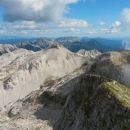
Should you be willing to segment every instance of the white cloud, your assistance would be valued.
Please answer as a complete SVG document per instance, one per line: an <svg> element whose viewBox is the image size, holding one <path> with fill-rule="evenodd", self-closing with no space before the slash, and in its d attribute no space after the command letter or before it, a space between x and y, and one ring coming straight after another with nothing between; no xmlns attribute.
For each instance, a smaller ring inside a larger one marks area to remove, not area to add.
<svg viewBox="0 0 130 130"><path fill-rule="evenodd" d="M70 28L74 27L79 28L88 27L88 25L87 21L83 20L69 19L65 20L60 21L59 27L72 27Z"/></svg>
<svg viewBox="0 0 130 130"><path fill-rule="evenodd" d="M125 50L130 50L130 40L123 40L122 45Z"/></svg>
<svg viewBox="0 0 130 130"><path fill-rule="evenodd" d="M122 18L124 23L126 24L130 24L130 8L125 8L122 12Z"/></svg>
<svg viewBox="0 0 130 130"><path fill-rule="evenodd" d="M113 22L111 25L112 26L100 26L99 28L94 26L90 26L87 22L87 21L82 20L70 19L65 19L56 23L54 22L49 22L43 23L45 22L26 21L21 21L9 22L5 22L1 25L0 26L0 35L14 35L29 36L27 35L34 36L48 36L49 33L49 36L61 35L62 34L64 36L73 34L77 35L83 34L81 35L88 34L86 35L107 34L115 34L120 32L120 22L118 21Z"/></svg>
<svg viewBox="0 0 130 130"><path fill-rule="evenodd" d="M0 29L9 30L36 30L51 29L55 29L60 28L58 29L71 28L76 28L74 29L78 28L76 29L80 28L84 28L88 27L88 25L87 21L83 20L69 19L65 19L67 20L63 20L56 23L54 22L45 22L47 23L42 22L28 21L21 21L9 22L5 22L2 24L0 24Z"/></svg>
<svg viewBox="0 0 130 130"><path fill-rule="evenodd" d="M0 0L0 8L1 6L4 10L4 19L7 21L21 21L19 20L28 21L57 21L62 18L64 13L65 13L67 5L78 2L78 0Z"/></svg>
<svg viewBox="0 0 130 130"><path fill-rule="evenodd" d="M119 28L121 26L121 22L119 21L114 21L116 22L112 23L112 28Z"/></svg>
<svg viewBox="0 0 130 130"><path fill-rule="evenodd" d="M100 24L102 26L106 25L106 23L102 21L98 24Z"/></svg>
<svg viewBox="0 0 130 130"><path fill-rule="evenodd" d="M115 28L105 28L100 30L102 31L100 32L107 34L119 33L119 30Z"/></svg>
<svg viewBox="0 0 130 130"><path fill-rule="evenodd" d="M77 34L82 29L86 29L88 26L87 22L83 20L65 19L67 20L63 20L56 23L54 22L43 22L27 21L21 21L9 22L5 22L2 24L0 24L0 35L20 35L24 36L25 34L25 36L29 35L34 36L43 36L45 33L46 35L47 36L53 33L54 37L56 34L56 33L60 35L60 34L58 33L63 32L66 34L66 32L75 33Z"/></svg>
<svg viewBox="0 0 130 130"><path fill-rule="evenodd" d="M48 36L59 35L62 33L64 35L73 33L73 35L76 33L80 33L80 30L89 26L87 22L87 21L79 19L70 19L64 18L64 13L69 10L66 10L69 8L67 8L69 4L72 4L83 0L0 0L0 7L4 8L4 21L1 25L0 23L0 35L14 35L29 36L27 35L34 36Z"/></svg>
<svg viewBox="0 0 130 130"><path fill-rule="evenodd" d="M120 30L122 23L119 21L114 21L110 26L103 28L100 29L100 32L106 34L110 34L119 33L120 31Z"/></svg>

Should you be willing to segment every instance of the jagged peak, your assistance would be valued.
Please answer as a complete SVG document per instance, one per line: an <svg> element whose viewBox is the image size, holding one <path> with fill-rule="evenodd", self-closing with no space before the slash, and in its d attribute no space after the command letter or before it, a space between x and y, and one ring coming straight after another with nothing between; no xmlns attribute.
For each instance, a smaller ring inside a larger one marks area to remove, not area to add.
<svg viewBox="0 0 130 130"><path fill-rule="evenodd" d="M56 48L54 49L64 48L64 46L57 42L53 43L47 48L49 49Z"/></svg>

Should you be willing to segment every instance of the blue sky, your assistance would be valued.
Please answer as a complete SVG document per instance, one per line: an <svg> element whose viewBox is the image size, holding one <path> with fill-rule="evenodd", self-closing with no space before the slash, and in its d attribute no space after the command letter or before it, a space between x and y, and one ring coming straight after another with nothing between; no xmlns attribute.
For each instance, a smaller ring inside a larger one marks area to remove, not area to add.
<svg viewBox="0 0 130 130"><path fill-rule="evenodd" d="M73 0L0 0L0 36L24 36L28 37L47 36L51 37L66 36L77 36L100 37L129 37L130 33L130 1L128 0Z"/></svg>
<svg viewBox="0 0 130 130"><path fill-rule="evenodd" d="M101 21L112 22L118 18L119 18L121 13L124 8L129 8L130 6L130 1L128 0L86 0L86 2L78 2L80 3L70 5L70 13L67 14L66 17L80 19L84 19L92 23L96 24Z"/></svg>

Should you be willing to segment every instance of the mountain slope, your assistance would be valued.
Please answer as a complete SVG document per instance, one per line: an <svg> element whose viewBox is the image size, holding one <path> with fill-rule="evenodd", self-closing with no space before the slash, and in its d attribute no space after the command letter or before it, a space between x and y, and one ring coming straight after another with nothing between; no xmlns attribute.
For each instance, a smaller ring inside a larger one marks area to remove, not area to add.
<svg viewBox="0 0 130 130"><path fill-rule="evenodd" d="M58 45L52 45L51 47L46 50L41 51L37 52L28 52L25 50L20 50L23 52L19 52L19 50L17 50L9 56L7 55L2 58L4 62L5 63L1 65L0 74L0 85L1 89L0 94L1 101L0 102L0 107L2 107L8 104L8 103L12 103L19 99L23 98L31 92L35 90L40 88L40 85L44 83L45 81L54 79L62 77L74 71L79 68L85 63L87 63L88 59L86 57L80 56L69 51L63 47ZM9 58L13 61L8 62L8 58ZM9 57L5 58L7 56Z"/></svg>
<svg viewBox="0 0 130 130"><path fill-rule="evenodd" d="M76 76L80 74L76 72L72 77L72 74L60 79L54 81L50 84L43 84L41 89L33 92L23 99L20 100L11 106L7 112L8 117L4 115L1 119L2 119L2 123L0 123L0 129L6 129L11 130L12 127L15 130L25 130L28 128L32 130L37 130L35 129L44 130L42 129L49 130L105 130L109 129L114 130L129 130L130 126L130 96L130 89L122 85L115 81L96 75L88 75L84 74L79 76Z"/></svg>
<svg viewBox="0 0 130 130"><path fill-rule="evenodd" d="M98 74L106 77L112 79L116 80L128 86L130 86L129 78L130 74L130 51L121 51L119 52L111 52L105 53L99 56L95 62L92 66L90 72L91 73Z"/></svg>
<svg viewBox="0 0 130 130"><path fill-rule="evenodd" d="M74 88L74 89L66 102L62 115L58 122L56 123L55 128L54 130L105 130L109 130L107 129L116 130L128 130L130 127L130 89L122 85L115 81L109 80L99 76L91 75L84 75L80 77L79 81Z"/></svg>
<svg viewBox="0 0 130 130"><path fill-rule="evenodd" d="M82 50L76 53L71 52L65 48L61 45L57 44L51 44L49 48L39 51L35 52L24 49L17 49L11 52L4 54L0 57L0 126L0 130L28 130L26 129L35 130L97 130L130 130L130 90L129 86L130 68L130 51L110 52L104 53L102 54L95 50L90 51Z"/></svg>
<svg viewBox="0 0 130 130"><path fill-rule="evenodd" d="M0 55L2 55L2 54L14 51L16 48L15 46L8 44L0 44Z"/></svg>

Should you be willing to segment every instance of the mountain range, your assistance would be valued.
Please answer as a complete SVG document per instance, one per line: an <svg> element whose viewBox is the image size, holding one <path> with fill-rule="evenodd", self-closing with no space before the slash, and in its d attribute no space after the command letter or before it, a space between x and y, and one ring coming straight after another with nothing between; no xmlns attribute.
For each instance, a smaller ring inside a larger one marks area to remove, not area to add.
<svg viewBox="0 0 130 130"><path fill-rule="evenodd" d="M31 39L24 38L10 39L4 40L0 40L0 43L13 44L15 47L15 44L18 48L22 48L34 51L38 51L44 49L45 49L51 45L51 44L55 42L55 43L59 43L61 44L68 49L73 52L76 52L80 50L81 49L91 50L95 49L101 52L113 51L117 51L126 49L126 45L128 49L129 41L129 40L110 39L101 38L97 38L79 37L62 37L58 38L29 38Z"/></svg>
<svg viewBox="0 0 130 130"><path fill-rule="evenodd" d="M117 44L122 45L118 42L113 43L116 46L109 45L110 40L103 44L104 39L95 40L95 39L72 37L67 38L59 38L51 40L48 38L41 39L36 39L32 41L18 43L16 44L1 44L0 49L0 121L0 130L76 130L130 130L130 83L129 79L130 75L130 51L121 49Z"/></svg>

